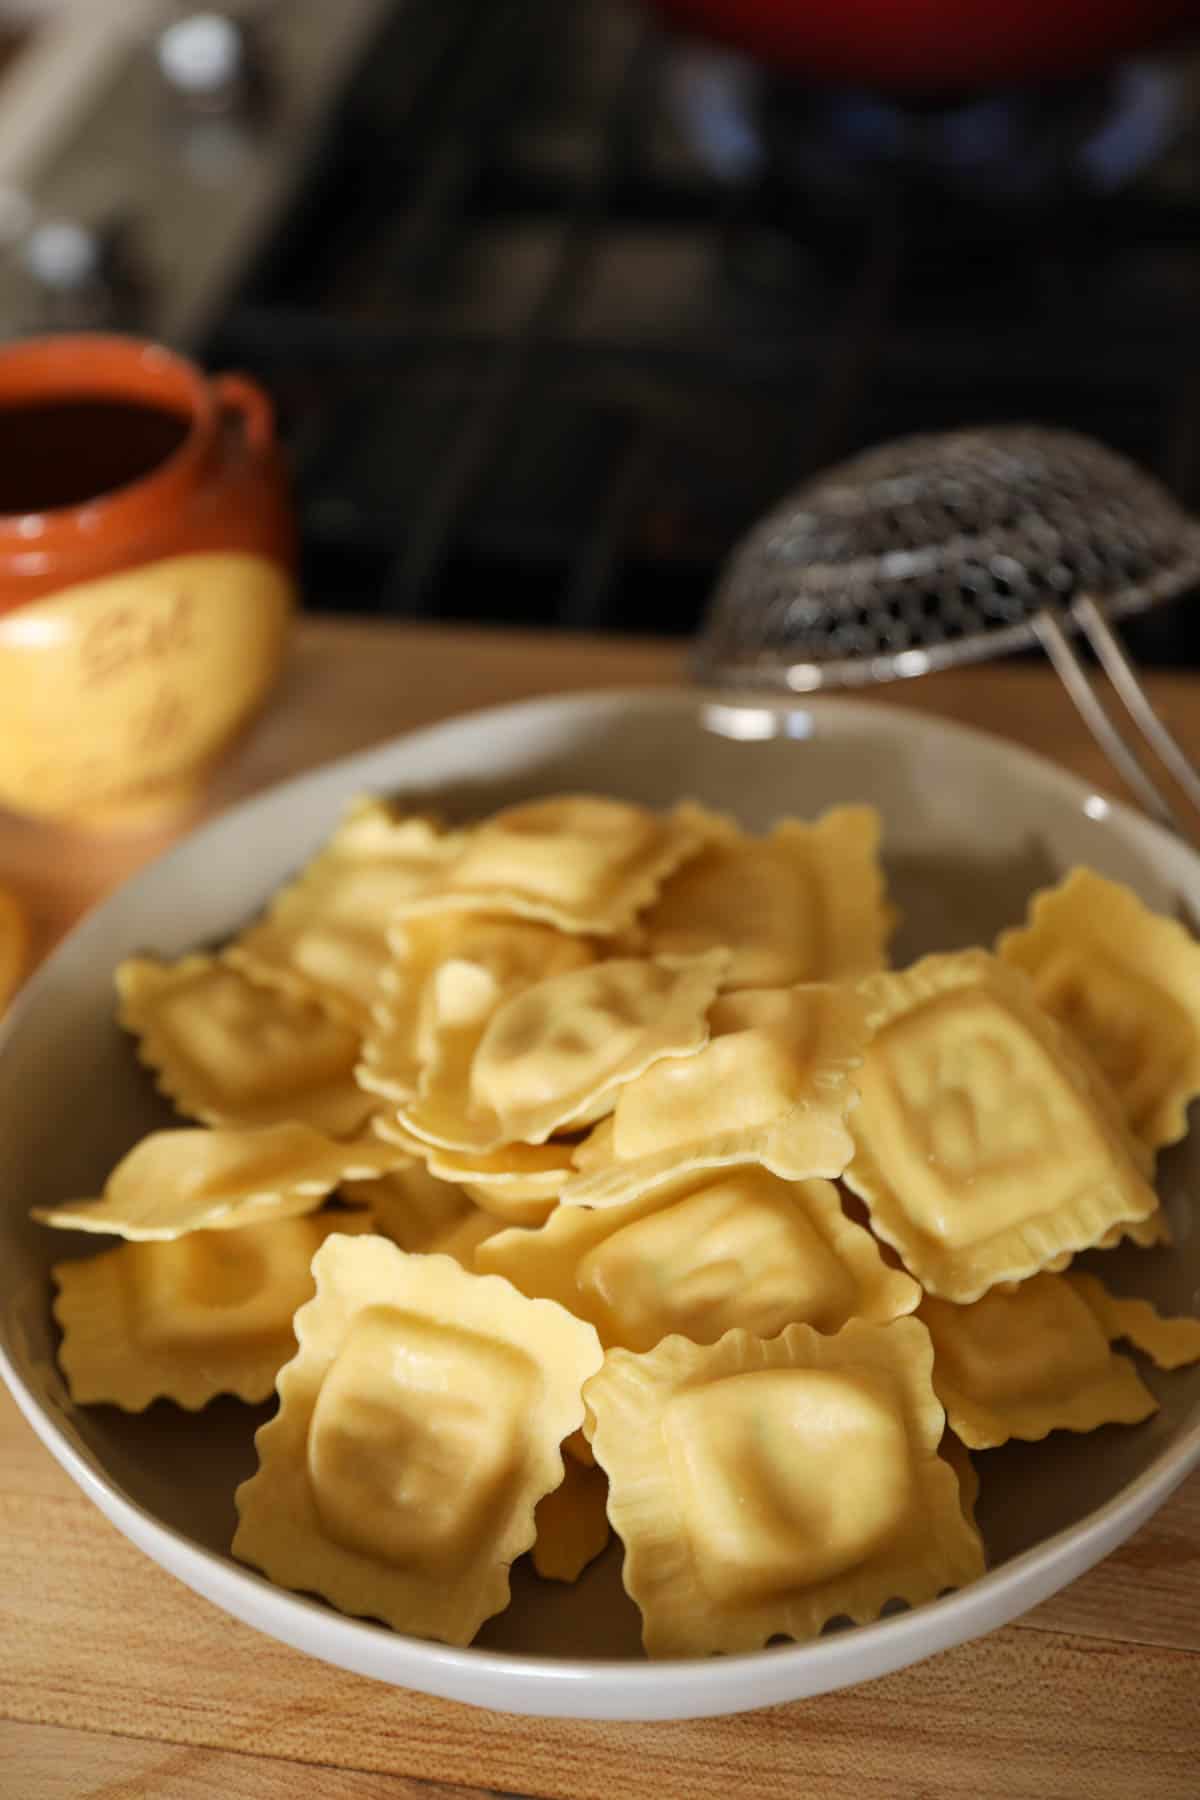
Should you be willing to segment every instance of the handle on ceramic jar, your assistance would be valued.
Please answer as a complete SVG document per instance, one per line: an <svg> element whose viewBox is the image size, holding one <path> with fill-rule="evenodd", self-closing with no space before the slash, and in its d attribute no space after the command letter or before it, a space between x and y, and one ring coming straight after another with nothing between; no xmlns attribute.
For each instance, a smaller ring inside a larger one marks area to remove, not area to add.
<svg viewBox="0 0 1200 1800"><path fill-rule="evenodd" d="M218 407L222 413L233 415L240 420L246 444L252 453L261 454L272 448L275 441L275 422L272 402L264 390L247 376L235 373L227 373L214 376L212 384Z"/></svg>

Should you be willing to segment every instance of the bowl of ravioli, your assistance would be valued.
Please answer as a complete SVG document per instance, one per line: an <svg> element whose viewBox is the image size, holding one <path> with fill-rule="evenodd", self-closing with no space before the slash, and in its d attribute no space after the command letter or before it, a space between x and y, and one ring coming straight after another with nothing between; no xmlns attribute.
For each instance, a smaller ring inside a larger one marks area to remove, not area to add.
<svg viewBox="0 0 1200 1800"><path fill-rule="evenodd" d="M735 705L658 692L561 697L457 719L282 786L202 829L94 912L36 975L6 1027L0 1107L4 1186L2 1372L38 1434L114 1523L162 1565L239 1618L315 1656L399 1685L513 1712L674 1719L769 1705L877 1676L1003 1624L1068 1582L1135 1530L1200 1458L1200 1241L1190 1216L1198 1165L1185 1114L1200 1085L1200 951L1187 926L1200 860L1152 825L1012 745L874 704Z"/></svg>

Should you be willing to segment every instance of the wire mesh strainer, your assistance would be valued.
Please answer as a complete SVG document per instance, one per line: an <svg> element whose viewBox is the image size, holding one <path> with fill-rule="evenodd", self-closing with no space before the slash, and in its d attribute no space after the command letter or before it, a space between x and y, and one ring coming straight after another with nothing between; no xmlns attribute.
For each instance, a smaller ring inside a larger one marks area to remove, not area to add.
<svg viewBox="0 0 1200 1800"><path fill-rule="evenodd" d="M991 658L1041 642L1102 747L1147 809L1175 824L1168 805L1114 727L1069 639L1072 626L1086 633L1137 725L1199 805L1200 781L1153 712L1109 621L1171 597L1200 582L1200 525L1181 510L1161 485L1114 452L1079 435L1032 425L914 436L880 447L837 467L795 492L756 525L733 553L718 582L694 658L695 673L706 684L792 693L876 683Z"/></svg>

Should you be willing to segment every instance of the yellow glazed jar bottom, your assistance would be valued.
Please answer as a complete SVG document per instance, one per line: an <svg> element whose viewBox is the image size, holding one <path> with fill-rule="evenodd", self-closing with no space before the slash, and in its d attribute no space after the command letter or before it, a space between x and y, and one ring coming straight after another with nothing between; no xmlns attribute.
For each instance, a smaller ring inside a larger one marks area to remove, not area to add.
<svg viewBox="0 0 1200 1800"><path fill-rule="evenodd" d="M68 589L0 616L0 708L6 723L0 742L0 802L18 811L94 827L145 828L194 804L210 767L256 714L278 676L294 599L293 583L277 560L252 552L211 552L171 557Z"/></svg>

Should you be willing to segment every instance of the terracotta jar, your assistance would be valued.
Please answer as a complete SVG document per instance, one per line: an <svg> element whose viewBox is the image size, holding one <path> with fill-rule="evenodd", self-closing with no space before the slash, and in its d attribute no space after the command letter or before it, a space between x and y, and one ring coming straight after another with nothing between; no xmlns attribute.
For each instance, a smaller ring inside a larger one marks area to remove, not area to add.
<svg viewBox="0 0 1200 1800"><path fill-rule="evenodd" d="M97 823L138 818L176 807L192 794L209 767L260 707L279 671L294 597L293 531L269 400L251 381L233 374L207 378L196 366L158 346L120 337L67 336L18 342L0 352L0 803L21 811Z"/></svg>

